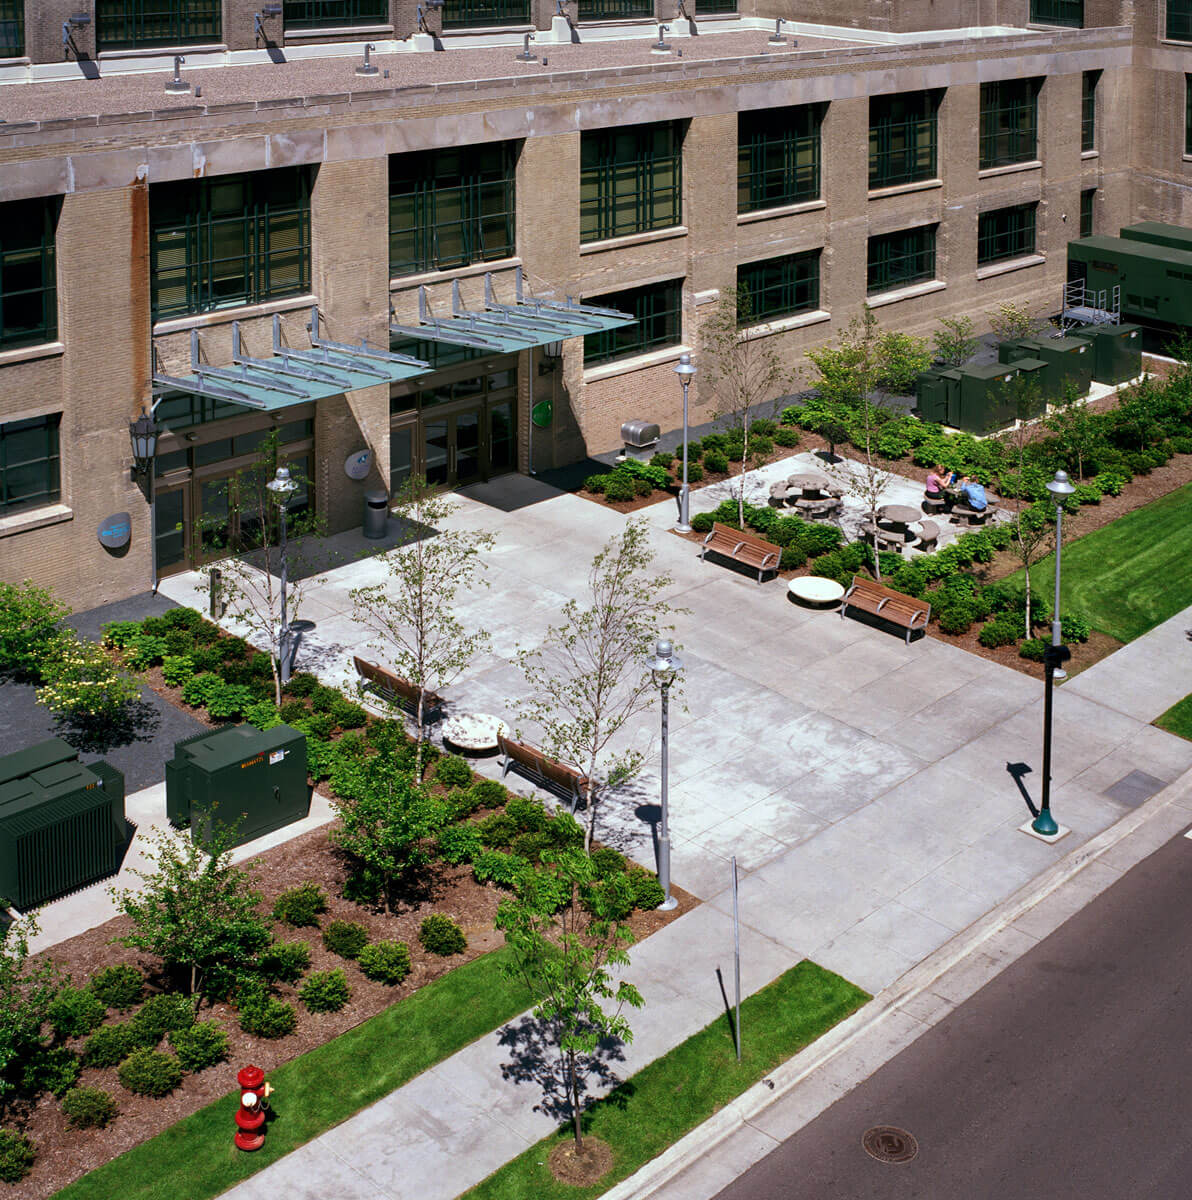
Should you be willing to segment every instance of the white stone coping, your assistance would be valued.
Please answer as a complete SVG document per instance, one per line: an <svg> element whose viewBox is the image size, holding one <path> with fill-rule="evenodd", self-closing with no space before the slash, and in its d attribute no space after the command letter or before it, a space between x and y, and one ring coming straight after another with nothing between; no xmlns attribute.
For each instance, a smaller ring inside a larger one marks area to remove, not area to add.
<svg viewBox="0 0 1192 1200"><path fill-rule="evenodd" d="M945 281L939 280L931 280L880 294L867 298L867 306L872 309L946 289L947 285Z"/></svg>
<svg viewBox="0 0 1192 1200"><path fill-rule="evenodd" d="M976 278L980 280L1006 274L1018 270L1046 263L1046 256L1036 253L992 264L977 269Z"/></svg>
<svg viewBox="0 0 1192 1200"><path fill-rule="evenodd" d="M773 220L827 209L827 202L821 198L800 203L736 214L738 226L767 220Z"/></svg>
<svg viewBox="0 0 1192 1200"><path fill-rule="evenodd" d="M55 504L0 518L0 538L49 526L71 520L74 516L73 509L64 504Z"/></svg>

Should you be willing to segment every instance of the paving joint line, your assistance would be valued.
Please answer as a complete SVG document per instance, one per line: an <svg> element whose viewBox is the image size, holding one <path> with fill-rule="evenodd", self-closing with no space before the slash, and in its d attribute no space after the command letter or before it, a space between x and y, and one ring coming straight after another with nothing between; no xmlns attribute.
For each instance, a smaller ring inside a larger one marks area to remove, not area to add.
<svg viewBox="0 0 1192 1200"><path fill-rule="evenodd" d="M1168 811L1181 808L1180 799L1192 789L1191 767L1152 798L1067 855L897 979L862 1008L765 1077L643 1167L602 1194L601 1200L647 1200L745 1126L777 1145L780 1141L753 1123L813 1075L877 1029L955 969L971 959L979 949L1113 848ZM941 997L947 1007L929 1019L904 1014L922 1027L913 1039L899 1042L868 1074L890 1060L960 1004ZM1006 958L994 971L994 978L1025 953L1025 949ZM1148 857L1157 847L1145 850L1131 866ZM843 1096L864 1080L858 1080L841 1091ZM1097 890L1089 901L1113 884L1113 880ZM815 1119L819 1112L807 1116L804 1125ZM1192 822L1192 815L1185 811L1185 822Z"/></svg>

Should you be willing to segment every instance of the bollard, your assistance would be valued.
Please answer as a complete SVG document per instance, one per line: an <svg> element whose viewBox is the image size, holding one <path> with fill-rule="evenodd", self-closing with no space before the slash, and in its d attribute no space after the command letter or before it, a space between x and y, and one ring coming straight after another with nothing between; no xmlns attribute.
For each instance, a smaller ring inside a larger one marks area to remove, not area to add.
<svg viewBox="0 0 1192 1200"><path fill-rule="evenodd" d="M236 1147L245 1151L255 1151L264 1145L269 1096L274 1088L264 1080L264 1071L250 1064L238 1072L237 1081L241 1091L240 1103L235 1118L237 1129L233 1139Z"/></svg>
<svg viewBox="0 0 1192 1200"><path fill-rule="evenodd" d="M217 620L223 615L224 609L222 579L222 570L218 568L211 568L209 574L209 612L212 620Z"/></svg>

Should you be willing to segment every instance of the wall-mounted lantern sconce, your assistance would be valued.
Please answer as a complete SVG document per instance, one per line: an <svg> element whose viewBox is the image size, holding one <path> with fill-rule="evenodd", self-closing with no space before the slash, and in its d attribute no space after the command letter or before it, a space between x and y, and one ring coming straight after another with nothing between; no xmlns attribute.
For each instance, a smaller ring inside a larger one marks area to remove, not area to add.
<svg viewBox="0 0 1192 1200"><path fill-rule="evenodd" d="M148 485L152 475L160 430L152 416L142 415L129 425L129 431L133 457L132 480L140 486L148 498Z"/></svg>

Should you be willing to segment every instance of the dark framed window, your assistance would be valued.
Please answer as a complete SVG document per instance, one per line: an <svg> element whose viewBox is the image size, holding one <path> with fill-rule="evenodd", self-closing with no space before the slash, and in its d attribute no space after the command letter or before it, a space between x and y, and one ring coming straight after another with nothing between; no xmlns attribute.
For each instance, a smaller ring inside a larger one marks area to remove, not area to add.
<svg viewBox="0 0 1192 1200"><path fill-rule="evenodd" d="M442 29L456 29L514 25L528 25L532 23L530 0L446 0L442 9Z"/></svg>
<svg viewBox="0 0 1192 1200"><path fill-rule="evenodd" d="M58 502L61 494L60 483L59 432L61 413L0 424L0 514L7 515Z"/></svg>
<svg viewBox="0 0 1192 1200"><path fill-rule="evenodd" d="M1022 257L1034 253L1036 242L1036 204L1030 203L1003 208L980 214L978 220L978 266L1000 261Z"/></svg>
<svg viewBox="0 0 1192 1200"><path fill-rule="evenodd" d="M390 156L389 165L389 219L390 269L393 276L450 268L508 257L515 252L515 176L517 143L507 142Z"/></svg>
<svg viewBox="0 0 1192 1200"><path fill-rule="evenodd" d="M58 333L55 240L61 198L54 196L0 204L0 350L54 341Z"/></svg>
<svg viewBox="0 0 1192 1200"><path fill-rule="evenodd" d="M255 303L310 290L310 201L311 171L304 166L150 186L150 241L153 319Z"/></svg>
<svg viewBox="0 0 1192 1200"><path fill-rule="evenodd" d="M1082 152L1095 150L1096 146L1096 91L1101 71L1087 71L1082 74L1081 141Z"/></svg>
<svg viewBox="0 0 1192 1200"><path fill-rule="evenodd" d="M389 0L284 0L284 28L290 30L383 24L389 22Z"/></svg>
<svg viewBox="0 0 1192 1200"><path fill-rule="evenodd" d="M695 7L695 15L735 14L738 10L738 0L696 0Z"/></svg>
<svg viewBox="0 0 1192 1200"><path fill-rule="evenodd" d="M633 314L636 318L636 324L585 336L584 365L593 366L642 354L659 347L678 344L681 340L682 279L677 279L594 298L585 302Z"/></svg>
<svg viewBox="0 0 1192 1200"><path fill-rule="evenodd" d="M1097 188L1083 189L1080 195L1080 237L1084 238L1092 236L1094 232L1094 212Z"/></svg>
<svg viewBox="0 0 1192 1200"><path fill-rule="evenodd" d="M1192 0L1167 0L1166 9L1165 35L1167 39L1179 41L1192 41Z"/></svg>
<svg viewBox="0 0 1192 1200"><path fill-rule="evenodd" d="M581 242L589 242L670 227L681 223L681 125L675 121L655 124L605 129L581 134L580 215Z"/></svg>
<svg viewBox="0 0 1192 1200"><path fill-rule="evenodd" d="M1037 155L1037 123L1039 79L1019 79L982 83L980 97L980 147L979 168L985 169L1034 160Z"/></svg>
<svg viewBox="0 0 1192 1200"><path fill-rule="evenodd" d="M1084 0L1030 0L1030 8L1029 19L1030 23L1081 28L1084 24Z"/></svg>
<svg viewBox="0 0 1192 1200"><path fill-rule="evenodd" d="M820 153L824 105L814 104L794 107L743 112L738 116L738 213L751 212L818 199L821 191Z"/></svg>
<svg viewBox="0 0 1192 1200"><path fill-rule="evenodd" d="M891 290L918 282L934 279L935 273L935 251L936 225L928 225L916 228L873 237L868 239L867 284L868 294Z"/></svg>
<svg viewBox="0 0 1192 1200"><path fill-rule="evenodd" d="M654 17L654 6L651 0L578 0L578 20L608 20L626 18Z"/></svg>
<svg viewBox="0 0 1192 1200"><path fill-rule="evenodd" d="M117 49L221 42L222 36L222 0L96 0L95 15L97 51Z"/></svg>
<svg viewBox="0 0 1192 1200"><path fill-rule="evenodd" d="M24 56L24 0L0 0L0 58L19 57Z"/></svg>
<svg viewBox="0 0 1192 1200"><path fill-rule="evenodd" d="M780 257L737 266L737 287L747 293L749 302L745 324L761 323L802 312L815 311L819 305L820 275L820 250Z"/></svg>
<svg viewBox="0 0 1192 1200"><path fill-rule="evenodd" d="M869 189L876 189L935 178L937 170L937 114L940 97L938 90L870 97L869 138Z"/></svg>

